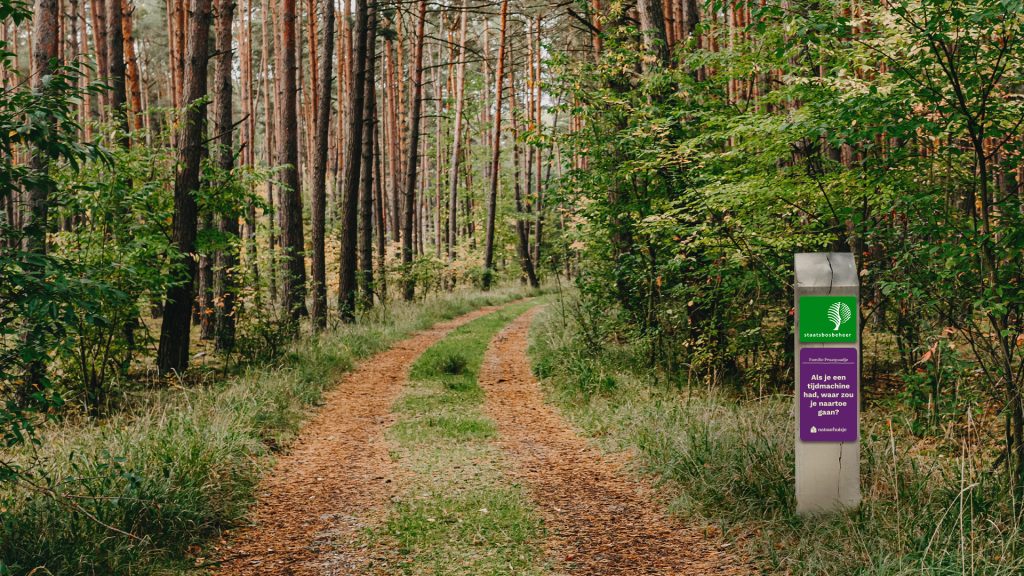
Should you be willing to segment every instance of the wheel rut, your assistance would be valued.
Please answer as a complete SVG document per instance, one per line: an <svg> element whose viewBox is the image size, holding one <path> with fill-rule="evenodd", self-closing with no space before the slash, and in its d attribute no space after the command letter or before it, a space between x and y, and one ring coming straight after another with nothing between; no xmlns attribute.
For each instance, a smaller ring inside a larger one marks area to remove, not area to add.
<svg viewBox="0 0 1024 576"><path fill-rule="evenodd" d="M565 573L585 575L725 575L754 574L754 570L724 550L722 542L706 538L701 531L666 515L651 486L624 471L625 458L606 457L580 437L557 411L545 404L539 384L533 376L526 353L530 323L539 309L535 307L514 321L493 339L481 367L480 382L486 393L485 411L498 424L498 443L508 454L512 475L524 485L542 513L547 530L546 553Z"/></svg>
<svg viewBox="0 0 1024 576"><path fill-rule="evenodd" d="M227 533L218 553L220 559L214 574L225 576L354 574L362 572L373 552L360 543L361 530L376 523L384 514L384 509L395 493L395 468L384 433L393 420L390 408L400 393L416 358L454 329L498 309L487 306L415 334L383 352L363 361L324 396L324 403L285 454L279 457L273 471L264 478L257 490L257 501L250 514L251 524Z"/></svg>

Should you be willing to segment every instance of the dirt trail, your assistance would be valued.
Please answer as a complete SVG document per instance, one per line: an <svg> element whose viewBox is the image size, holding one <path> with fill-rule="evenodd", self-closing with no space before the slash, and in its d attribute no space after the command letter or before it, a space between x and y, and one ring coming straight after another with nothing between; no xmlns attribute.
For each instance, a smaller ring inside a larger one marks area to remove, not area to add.
<svg viewBox="0 0 1024 576"><path fill-rule="evenodd" d="M508 453L513 475L523 482L542 513L548 531L547 554L569 574L598 575L725 575L752 574L753 570L721 550L722 543L706 539L700 531L665 516L650 487L628 476L622 469L624 462L604 457L577 434L557 412L544 403L539 386L532 374L526 354L529 325L538 309L534 308L513 322L493 340L484 359L480 381L486 393L486 411L498 423L498 442Z"/></svg>
<svg viewBox="0 0 1024 576"><path fill-rule="evenodd" d="M324 405L302 431L288 453L279 458L275 468L263 481L257 491L258 501L251 514L252 524L229 535L219 554L224 561L214 573L221 575L312 575L357 573L368 562L370 551L360 548L357 538L361 529L383 516L383 508L394 494L394 465L390 459L384 433L392 419L391 406L401 391L411 366L417 357L455 328L494 311L498 307L487 307L434 326L394 345L391 349L365 360L326 395Z"/></svg>

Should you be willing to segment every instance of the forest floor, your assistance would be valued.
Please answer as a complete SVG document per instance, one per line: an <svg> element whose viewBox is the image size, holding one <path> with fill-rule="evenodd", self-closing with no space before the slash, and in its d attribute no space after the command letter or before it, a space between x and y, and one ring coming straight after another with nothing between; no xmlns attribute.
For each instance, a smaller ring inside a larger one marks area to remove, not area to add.
<svg viewBox="0 0 1024 576"><path fill-rule="evenodd" d="M545 404L540 386L531 373L527 352L529 326L543 300L536 299L475 311L421 332L364 362L341 380L289 450L265 476L250 515L251 524L226 534L213 555L217 575L408 574L585 574L589 575L752 574L751 565L732 554L726 541L667 515L665 503L645 480L627 471L629 454L604 455L576 433L557 410Z"/></svg>

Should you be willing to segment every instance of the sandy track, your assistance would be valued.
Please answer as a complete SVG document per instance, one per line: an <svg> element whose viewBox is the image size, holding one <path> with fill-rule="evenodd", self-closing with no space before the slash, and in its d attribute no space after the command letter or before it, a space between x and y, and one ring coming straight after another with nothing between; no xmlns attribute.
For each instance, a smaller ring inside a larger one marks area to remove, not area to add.
<svg viewBox="0 0 1024 576"><path fill-rule="evenodd" d="M497 309L490 306L439 324L394 345L391 349L364 360L324 397L325 404L304 428L288 453L279 458L273 471L267 475L257 490L257 503L251 513L252 524L228 535L219 555L224 560L214 574L223 575L317 575L358 573L368 563L371 552L359 547L359 531L384 516L383 508L395 493L395 467L390 458L384 432L392 420L391 407L400 393L415 359L450 331Z"/></svg>
<svg viewBox="0 0 1024 576"><path fill-rule="evenodd" d="M665 516L650 487L623 472L623 462L604 457L577 434L555 410L545 404L526 355L529 324L538 309L534 308L510 324L492 341L484 360L479 380L486 393L486 413L498 423L499 443L508 455L513 475L522 482L540 509L548 531L547 555L568 574L603 575L727 575L750 574L754 571L721 550L721 542L706 539L700 531Z"/></svg>

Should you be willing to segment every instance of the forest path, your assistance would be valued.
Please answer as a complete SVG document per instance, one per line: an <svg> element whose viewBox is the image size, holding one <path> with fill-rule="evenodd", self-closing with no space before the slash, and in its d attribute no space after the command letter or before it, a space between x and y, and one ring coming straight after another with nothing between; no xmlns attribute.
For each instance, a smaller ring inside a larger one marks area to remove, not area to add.
<svg viewBox="0 0 1024 576"><path fill-rule="evenodd" d="M412 364L422 353L454 329L497 310L492 305L434 326L396 344L390 349L365 360L343 378L336 387L325 395L324 404L305 426L287 454L282 455L257 489L257 502L251 513L252 524L226 535L226 542L220 549L221 562L214 574L227 576L312 575L322 573L320 559L329 552L344 574L354 573L369 560L364 557L371 552L359 545L358 536L365 527L376 524L395 491L395 466L390 456L385 431L394 418L390 408L402 390Z"/></svg>
<svg viewBox="0 0 1024 576"><path fill-rule="evenodd" d="M514 321L495 337L485 354L479 381L486 394L485 411L498 425L498 442L509 460L512 476L522 482L543 516L548 535L545 554L569 574L594 575L724 575L754 574L754 570L722 549L722 543L705 537L701 531L668 516L651 488L622 469L629 459L604 456L578 435L557 411L545 404L539 384L532 373L527 355L529 326L539 309L535 307Z"/></svg>

